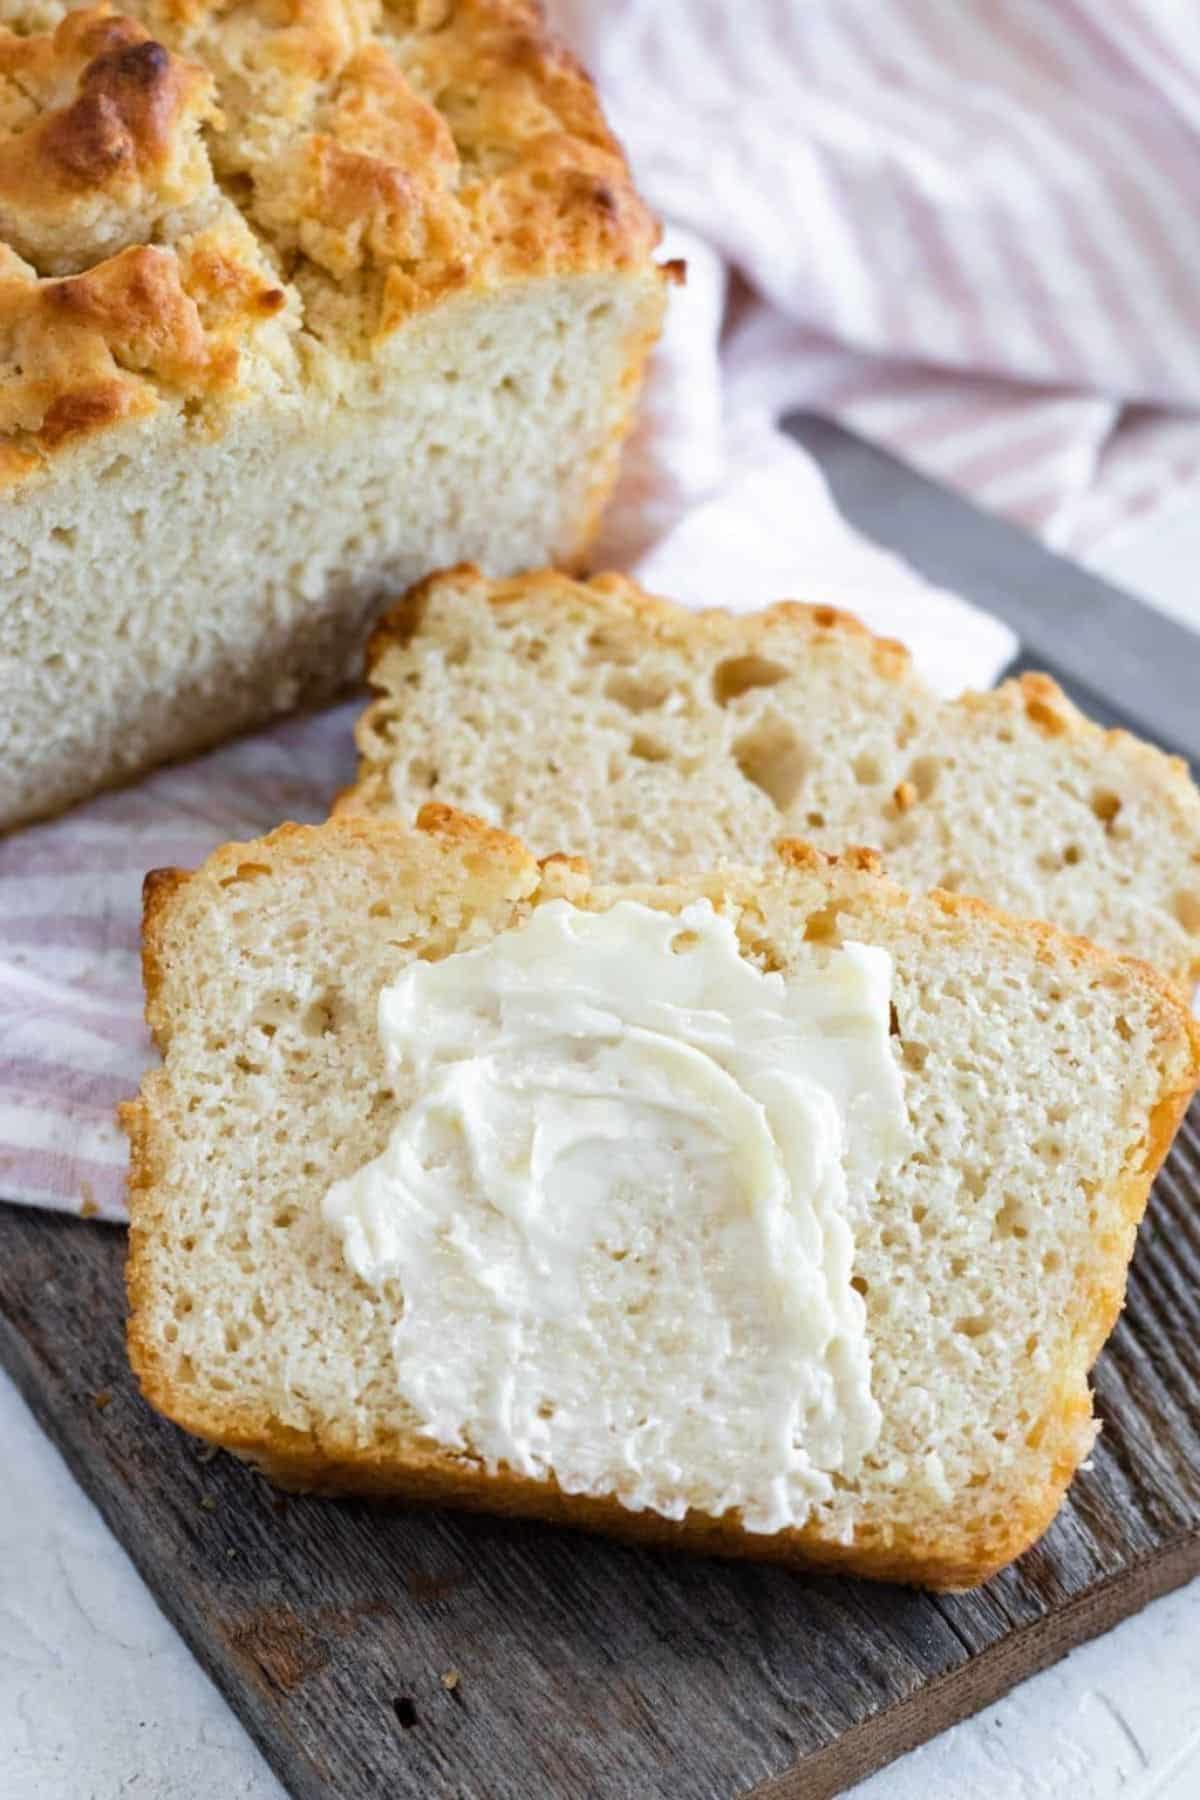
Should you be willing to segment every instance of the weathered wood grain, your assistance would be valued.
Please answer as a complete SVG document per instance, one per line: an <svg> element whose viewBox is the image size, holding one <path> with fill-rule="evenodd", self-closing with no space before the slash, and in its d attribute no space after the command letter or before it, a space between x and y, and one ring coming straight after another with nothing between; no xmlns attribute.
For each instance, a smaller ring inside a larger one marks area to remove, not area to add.
<svg viewBox="0 0 1200 1800"><path fill-rule="evenodd" d="M637 1551L546 1527L282 1497L228 1456L211 1460L142 1404L123 1357L122 1234L110 1227L7 1209L0 1215L0 1356L179 1629L222 1687L297 1800L405 1800L735 1800L822 1800L1200 1570L1200 1106L1158 1181L1133 1267L1127 1311L1095 1374L1103 1438L1052 1532L1019 1565L973 1595L937 1598L842 1580Z"/></svg>

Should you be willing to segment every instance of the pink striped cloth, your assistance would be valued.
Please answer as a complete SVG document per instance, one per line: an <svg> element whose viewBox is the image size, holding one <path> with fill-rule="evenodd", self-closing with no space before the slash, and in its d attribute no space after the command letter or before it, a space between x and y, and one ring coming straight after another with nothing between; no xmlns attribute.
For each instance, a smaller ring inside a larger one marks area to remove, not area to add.
<svg viewBox="0 0 1200 1800"><path fill-rule="evenodd" d="M750 290L730 318L722 351L726 415L744 425L789 401L824 410L1039 531L1059 547L1079 549L1200 474L1200 15L1178 0L738 0L557 0L550 10L595 74L648 197L670 221L703 241Z"/></svg>
<svg viewBox="0 0 1200 1800"><path fill-rule="evenodd" d="M815 468L773 426L788 404L820 407L1068 546L1082 547L1197 474L1200 447L1200 238L1191 220L1200 191L1200 39L1190 7L1058 0L738 0L555 0L550 13L593 68L648 194L668 222L668 251L688 257L690 284L677 296L602 546L603 558L688 601L754 606L789 592L846 606L909 643L925 673L943 690L988 683L1016 648L1004 627L927 585L844 527ZM194 863L223 838L254 836L284 818L319 818L352 772L351 706L283 726L0 842L0 1197L121 1218L125 1151L113 1114L152 1055L142 1024L137 951L140 878L148 866Z"/></svg>

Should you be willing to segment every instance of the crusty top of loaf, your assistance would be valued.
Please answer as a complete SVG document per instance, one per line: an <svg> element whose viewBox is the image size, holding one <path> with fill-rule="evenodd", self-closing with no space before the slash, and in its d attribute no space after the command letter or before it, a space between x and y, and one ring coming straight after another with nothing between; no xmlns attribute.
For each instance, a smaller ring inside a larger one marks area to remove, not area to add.
<svg viewBox="0 0 1200 1800"><path fill-rule="evenodd" d="M657 236L584 72L545 32L535 0L249 0L233 8L210 0L129 0L121 13L102 3L69 11L57 0L0 0L0 482L22 478L79 437L153 408L164 389L199 405L272 382L296 358L299 335L353 358L367 356L409 318L452 294L535 276L646 267Z"/></svg>

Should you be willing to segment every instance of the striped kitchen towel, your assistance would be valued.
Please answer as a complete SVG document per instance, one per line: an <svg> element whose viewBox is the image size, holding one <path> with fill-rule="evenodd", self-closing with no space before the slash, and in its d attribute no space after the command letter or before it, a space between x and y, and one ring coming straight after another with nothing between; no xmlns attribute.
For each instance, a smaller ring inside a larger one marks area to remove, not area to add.
<svg viewBox="0 0 1200 1800"><path fill-rule="evenodd" d="M592 69L651 203L707 247L700 280L716 266L738 280L720 352L725 424L740 435L792 404L824 411L1040 532L1059 549L1085 550L1137 512L1197 484L1200 464L1200 14L1173 0L742 0L552 0L550 12Z"/></svg>

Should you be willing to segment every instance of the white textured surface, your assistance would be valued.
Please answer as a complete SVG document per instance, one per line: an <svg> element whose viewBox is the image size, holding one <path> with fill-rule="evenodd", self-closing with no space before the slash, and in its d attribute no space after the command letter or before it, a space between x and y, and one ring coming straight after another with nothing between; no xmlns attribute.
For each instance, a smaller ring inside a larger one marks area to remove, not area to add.
<svg viewBox="0 0 1200 1800"><path fill-rule="evenodd" d="M128 1560L35 1422L8 1378L0 1373L0 1442L4 1443L0 1495L0 1800L200 1800L281 1800L283 1791L226 1705L159 1610Z"/></svg>
<svg viewBox="0 0 1200 1800"><path fill-rule="evenodd" d="M161 1615L123 1553L82 1494L6 1379L0 1381L0 1800L282 1800L283 1792L226 1706ZM855 1800L1184 1800L1200 1795L1200 1581L1161 1602L859 1787ZM1193 506L1116 544L1092 565L1200 627L1200 598L1194 576L1200 554L1200 512Z"/></svg>

